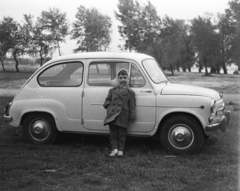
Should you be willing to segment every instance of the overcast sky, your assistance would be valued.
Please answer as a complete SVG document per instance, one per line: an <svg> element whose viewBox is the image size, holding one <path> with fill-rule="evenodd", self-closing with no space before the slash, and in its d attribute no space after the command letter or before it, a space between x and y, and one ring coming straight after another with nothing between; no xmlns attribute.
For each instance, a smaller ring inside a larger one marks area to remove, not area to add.
<svg viewBox="0 0 240 191"><path fill-rule="evenodd" d="M112 18L113 25L112 32L112 42L110 46L110 51L117 51L117 45L121 43L119 41L120 37L118 33L117 26L118 24L114 17L114 13L117 9L118 0L0 0L0 21L6 16L10 16L19 22L23 22L23 14L31 14L38 18L43 10L47 10L50 8L59 8L61 12L65 12L70 23L74 22L77 9L81 4L87 8L97 8L102 14L106 14ZM157 8L158 13L161 18L167 15L174 19L180 19L189 20L194 18L198 16L198 15L203 16L205 12L210 12L214 14L220 13L224 13L225 9L228 8L228 4L229 0L150 0L153 5ZM67 54L72 53L72 50L77 47L74 41L68 40L66 43L61 45L63 54ZM141 3L147 4L147 0L139 0L140 4ZM54 56L58 56L55 53Z"/></svg>

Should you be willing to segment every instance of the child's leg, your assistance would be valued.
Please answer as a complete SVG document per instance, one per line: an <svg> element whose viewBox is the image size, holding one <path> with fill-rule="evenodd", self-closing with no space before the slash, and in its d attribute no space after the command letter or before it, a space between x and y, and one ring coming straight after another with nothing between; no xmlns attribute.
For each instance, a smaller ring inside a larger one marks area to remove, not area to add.
<svg viewBox="0 0 240 191"><path fill-rule="evenodd" d="M118 149L118 126L113 125L109 125L110 131L110 142L112 149L112 150L117 149Z"/></svg>
<svg viewBox="0 0 240 191"><path fill-rule="evenodd" d="M118 131L119 129L118 135L118 139L119 143L118 141L119 145L117 146L119 146L118 150L120 151L124 151L126 139L127 128L122 127L119 127Z"/></svg>

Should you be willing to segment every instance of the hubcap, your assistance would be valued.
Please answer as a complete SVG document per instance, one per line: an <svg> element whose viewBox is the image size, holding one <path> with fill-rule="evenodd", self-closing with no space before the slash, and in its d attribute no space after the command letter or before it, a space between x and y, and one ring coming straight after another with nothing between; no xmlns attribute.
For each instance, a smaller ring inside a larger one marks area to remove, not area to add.
<svg viewBox="0 0 240 191"><path fill-rule="evenodd" d="M41 141L45 140L49 135L50 133L50 128L47 122L43 120L39 119L34 121L33 121L30 126L30 134L34 140Z"/></svg>
<svg viewBox="0 0 240 191"><path fill-rule="evenodd" d="M174 126L170 129L168 136L169 141L172 146L178 149L185 149L191 146L194 140L194 136L193 132L189 126L182 124L178 124Z"/></svg>

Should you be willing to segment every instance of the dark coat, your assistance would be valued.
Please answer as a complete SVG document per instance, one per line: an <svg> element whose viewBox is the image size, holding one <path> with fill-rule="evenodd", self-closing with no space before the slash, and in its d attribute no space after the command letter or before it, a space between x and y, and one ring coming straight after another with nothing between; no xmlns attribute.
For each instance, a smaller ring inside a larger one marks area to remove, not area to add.
<svg viewBox="0 0 240 191"><path fill-rule="evenodd" d="M110 89L103 105L104 108L107 109L107 115L104 121L104 125L115 125L127 128L130 120L135 120L136 116L135 107L136 107L135 98L135 92L129 88L127 87L123 93L121 92L119 87L117 86Z"/></svg>

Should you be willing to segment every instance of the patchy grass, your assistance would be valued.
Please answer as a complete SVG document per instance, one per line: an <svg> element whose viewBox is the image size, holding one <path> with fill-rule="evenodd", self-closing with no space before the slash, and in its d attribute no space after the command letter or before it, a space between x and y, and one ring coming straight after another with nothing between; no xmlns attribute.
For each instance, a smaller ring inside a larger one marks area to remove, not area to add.
<svg viewBox="0 0 240 191"><path fill-rule="evenodd" d="M34 72L4 72L0 72L0 88L5 88L20 89L21 87L24 83L33 73Z"/></svg>
<svg viewBox="0 0 240 191"><path fill-rule="evenodd" d="M232 116L228 130L224 133L220 132L206 140L204 146L199 153L187 156L174 156L166 154L163 150L158 140L150 138L135 138L129 137L127 140L125 156L121 158L109 158L110 146L108 136L73 135L69 134L62 134L56 144L48 146L44 145L40 146L28 144L22 135L21 128L13 128L2 121L3 109L6 103L13 99L10 97L0 97L0 180L1 190L78 190L162 190L166 191L171 190L193 191L197 190L204 191L210 190L227 191L239 190L239 139L240 133L239 124L240 108L238 95L239 91L239 83L240 76L224 75L209 77L202 77L200 75L185 73L178 73L171 79L179 83L185 83L194 85L198 84L205 87L218 87L220 91L226 94L225 98L229 107L233 107ZM235 84L236 89L229 87Z"/></svg>
<svg viewBox="0 0 240 191"><path fill-rule="evenodd" d="M226 93L231 94L240 93L240 75L224 74L211 74L211 76L206 76L202 73L185 73L177 72L176 75L172 76L169 76L170 80L175 83L180 83L193 85L211 88L216 90L222 93Z"/></svg>

